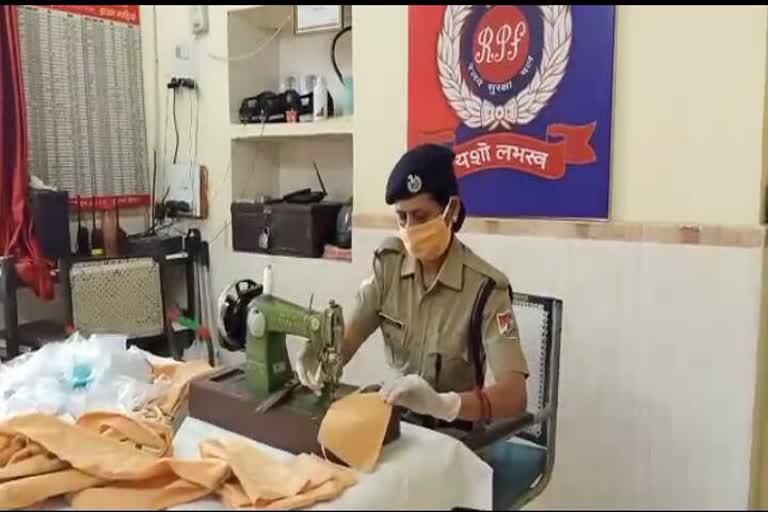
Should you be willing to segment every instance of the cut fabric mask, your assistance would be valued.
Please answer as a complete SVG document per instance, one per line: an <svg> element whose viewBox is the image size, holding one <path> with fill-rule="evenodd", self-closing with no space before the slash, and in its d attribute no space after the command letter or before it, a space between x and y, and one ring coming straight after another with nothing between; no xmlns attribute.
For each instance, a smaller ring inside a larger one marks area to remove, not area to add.
<svg viewBox="0 0 768 512"><path fill-rule="evenodd" d="M331 404L323 419L318 434L318 443L352 468L367 472L372 471L378 462L387 428L392 412L392 407L383 400L378 393L353 393Z"/></svg>

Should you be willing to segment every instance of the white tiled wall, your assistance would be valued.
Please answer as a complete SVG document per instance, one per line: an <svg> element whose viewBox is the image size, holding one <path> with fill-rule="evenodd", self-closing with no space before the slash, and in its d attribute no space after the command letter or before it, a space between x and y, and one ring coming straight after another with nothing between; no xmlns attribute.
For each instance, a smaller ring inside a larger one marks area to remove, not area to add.
<svg viewBox="0 0 768 512"><path fill-rule="evenodd" d="M517 291L556 296L564 301L557 463L550 488L531 508L718 508L747 508L758 320L761 249L752 249L517 237L469 234L461 237L481 255L506 272ZM308 305L311 292L318 307L332 297L348 310L358 285L369 271L372 251L387 231L355 229L354 264L230 253L224 237L213 248L214 283L217 293L227 282L244 277L259 278L266 261L274 265L277 292L289 299ZM345 378L355 384L383 380L389 376L377 336L345 371Z"/></svg>

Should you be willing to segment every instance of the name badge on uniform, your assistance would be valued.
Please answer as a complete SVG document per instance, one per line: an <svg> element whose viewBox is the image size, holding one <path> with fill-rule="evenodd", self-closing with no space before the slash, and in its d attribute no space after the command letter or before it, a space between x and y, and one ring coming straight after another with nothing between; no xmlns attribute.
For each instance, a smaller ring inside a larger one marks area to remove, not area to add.
<svg viewBox="0 0 768 512"><path fill-rule="evenodd" d="M379 316L384 324L397 328L399 330L403 330L404 324L398 320L383 313L379 312Z"/></svg>

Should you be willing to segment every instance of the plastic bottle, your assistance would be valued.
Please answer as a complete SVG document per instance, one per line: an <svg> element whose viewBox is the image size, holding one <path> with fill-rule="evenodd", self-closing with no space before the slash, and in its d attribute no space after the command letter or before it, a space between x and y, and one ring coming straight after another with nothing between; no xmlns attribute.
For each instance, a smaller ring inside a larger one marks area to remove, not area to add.
<svg viewBox="0 0 768 512"><path fill-rule="evenodd" d="M273 276L272 269L271 265L267 265L263 271L263 276L262 280L263 292L261 292L265 295L272 295L273 291Z"/></svg>
<svg viewBox="0 0 768 512"><path fill-rule="evenodd" d="M314 121L323 120L327 118L327 97L328 93L324 76L318 76L313 92L313 117Z"/></svg>

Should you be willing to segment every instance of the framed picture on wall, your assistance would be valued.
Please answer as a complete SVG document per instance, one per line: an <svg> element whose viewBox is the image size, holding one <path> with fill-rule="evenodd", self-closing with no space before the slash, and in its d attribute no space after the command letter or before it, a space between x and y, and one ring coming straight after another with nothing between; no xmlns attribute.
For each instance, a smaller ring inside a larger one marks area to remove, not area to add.
<svg viewBox="0 0 768 512"><path fill-rule="evenodd" d="M327 31L336 31L343 28L343 5L294 5L294 31L296 35L303 34Z"/></svg>
<svg viewBox="0 0 768 512"><path fill-rule="evenodd" d="M455 169L467 211L470 216L605 219L609 216L615 6L556 5L409 5L408 147L428 142L450 145L456 154Z"/></svg>

